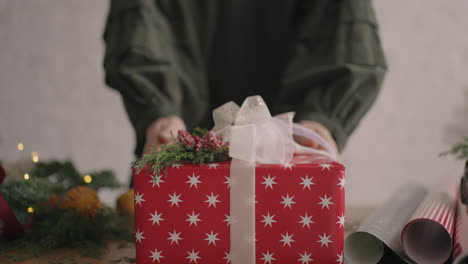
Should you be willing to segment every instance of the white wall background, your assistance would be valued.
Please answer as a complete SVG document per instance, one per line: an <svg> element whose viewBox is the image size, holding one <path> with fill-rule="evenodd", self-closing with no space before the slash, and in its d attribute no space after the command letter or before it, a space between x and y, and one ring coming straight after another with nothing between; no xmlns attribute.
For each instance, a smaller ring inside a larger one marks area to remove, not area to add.
<svg viewBox="0 0 468 264"><path fill-rule="evenodd" d="M16 150L16 143L20 140L24 142L27 151L39 151L42 160L70 158L83 170L114 168L121 182L127 182L134 144L133 134L118 94L105 87L101 64L103 50L101 36L108 5L107 1L83 0L0 0L0 160L13 161L25 156ZM460 175L462 164L450 158L439 158L437 153L446 149L463 135L468 135L468 35L465 30L468 26L468 2L463 0L444 1L430 0L404 1L375 1L384 46L390 69L382 91L376 104L353 136L343 157L348 169L348 204L372 204L382 202L398 187L408 181L432 184L439 176ZM109 203L114 201L116 193L103 193L105 200Z"/></svg>

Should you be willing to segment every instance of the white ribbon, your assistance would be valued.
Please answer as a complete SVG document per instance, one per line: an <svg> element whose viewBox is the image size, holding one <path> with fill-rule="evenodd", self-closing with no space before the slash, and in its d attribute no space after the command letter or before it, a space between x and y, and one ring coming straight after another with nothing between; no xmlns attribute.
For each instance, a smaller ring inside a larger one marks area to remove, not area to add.
<svg viewBox="0 0 468 264"><path fill-rule="evenodd" d="M310 130L292 122L294 113L287 113L272 117L263 99L259 95L246 98L241 107L233 102L229 102L219 107L212 112L215 125L213 129L224 141L230 143L229 156L233 158L230 170L231 183L230 194L231 238L231 264L255 264L255 163L274 164L284 164L290 162L294 153L312 153L326 156L336 159L337 154L334 150L321 136ZM293 134L313 140L322 146L326 151L301 146L294 141Z"/></svg>

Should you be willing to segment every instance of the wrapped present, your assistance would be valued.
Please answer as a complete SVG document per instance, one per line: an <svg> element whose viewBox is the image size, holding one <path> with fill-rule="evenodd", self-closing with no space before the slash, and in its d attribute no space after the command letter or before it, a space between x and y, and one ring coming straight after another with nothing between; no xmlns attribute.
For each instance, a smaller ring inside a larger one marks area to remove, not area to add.
<svg viewBox="0 0 468 264"><path fill-rule="evenodd" d="M230 103L216 110L214 114L216 135L221 136L225 142L229 142L229 155L232 161L207 163L202 165L184 162L174 163L165 168L154 171L154 164L149 164L140 171L135 171L134 183L135 193L135 216L137 263L230 263L234 264L277 263L343 263L344 215L344 167L334 159L336 154L321 138L305 129L292 124L290 117L272 118L260 97L249 97L240 108ZM295 144L292 138L293 134L309 137L323 145L325 151L306 149ZM197 145L198 139L178 137L192 148L203 148L201 143Z"/></svg>

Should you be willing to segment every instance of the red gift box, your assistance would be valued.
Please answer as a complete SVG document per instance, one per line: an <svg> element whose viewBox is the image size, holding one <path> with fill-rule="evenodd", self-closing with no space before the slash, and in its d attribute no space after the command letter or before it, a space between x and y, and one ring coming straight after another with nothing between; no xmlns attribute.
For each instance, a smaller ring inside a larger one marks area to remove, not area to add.
<svg viewBox="0 0 468 264"><path fill-rule="evenodd" d="M256 263L267 264L298 263L302 264L317 263L343 263L344 217L345 203L344 182L344 166L331 159L315 155L295 155L290 164L257 164L255 168L255 249ZM153 175L147 168L135 174L134 180L135 196L136 251L137 263L206 264L230 263L230 225L233 220L230 216L230 185L235 184L230 177L230 162L201 165L185 164L174 164L168 168L167 175Z"/></svg>

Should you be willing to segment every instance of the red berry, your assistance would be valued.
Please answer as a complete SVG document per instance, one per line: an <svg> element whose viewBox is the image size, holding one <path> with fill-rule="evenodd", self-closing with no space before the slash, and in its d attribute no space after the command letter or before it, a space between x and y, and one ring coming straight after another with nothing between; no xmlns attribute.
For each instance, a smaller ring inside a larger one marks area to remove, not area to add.
<svg viewBox="0 0 468 264"><path fill-rule="evenodd" d="M179 130L178 132L178 136L177 138L179 143L180 143L184 146L189 149L191 149L194 147L195 141L194 137L188 132L187 131Z"/></svg>

